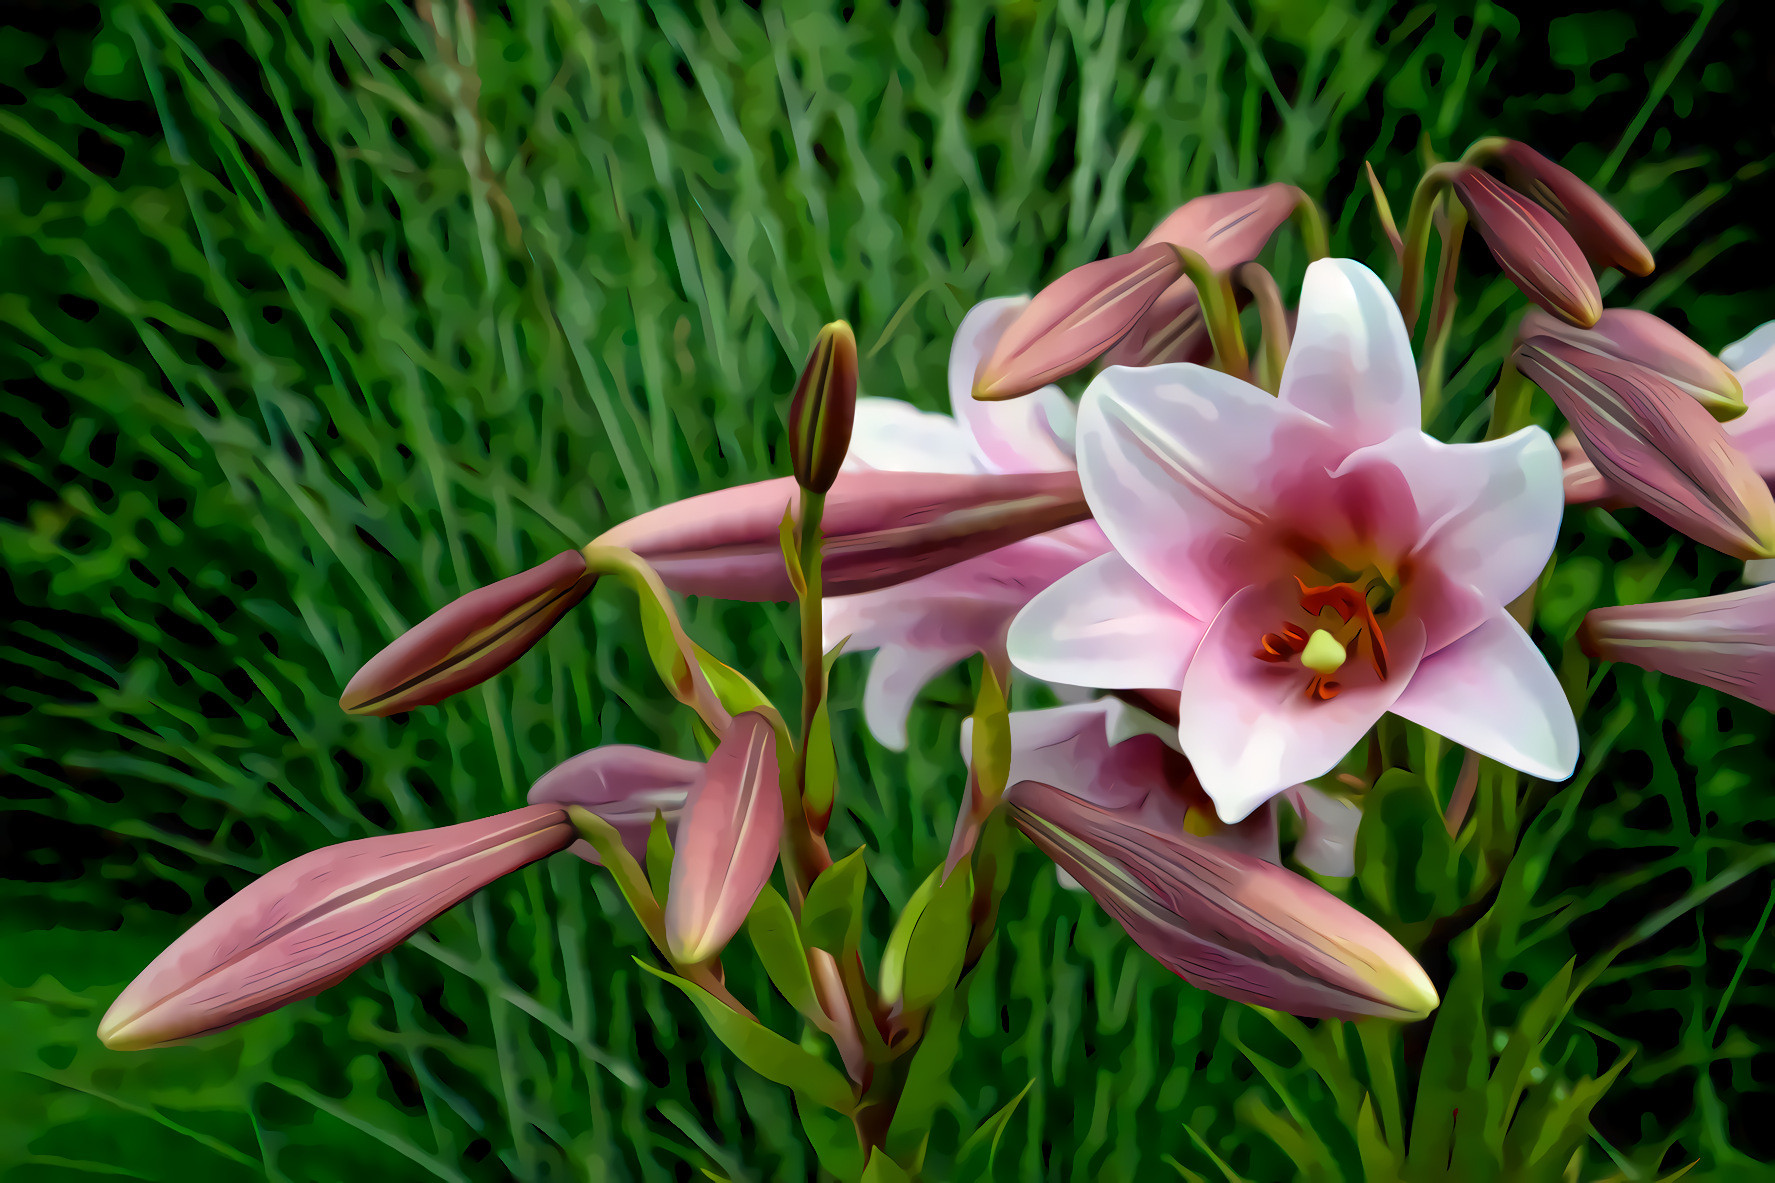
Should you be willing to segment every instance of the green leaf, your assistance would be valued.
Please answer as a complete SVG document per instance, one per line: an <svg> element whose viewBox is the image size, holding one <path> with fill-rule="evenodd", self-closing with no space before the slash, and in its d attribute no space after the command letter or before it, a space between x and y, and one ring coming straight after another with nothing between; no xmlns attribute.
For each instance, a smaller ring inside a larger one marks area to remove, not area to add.
<svg viewBox="0 0 1775 1183"><path fill-rule="evenodd" d="M1400 768L1385 772L1365 799L1356 848L1357 877L1367 897L1404 924L1421 925L1457 910L1476 881L1476 864L1460 857L1446 826L1439 802L1423 778Z"/></svg>
<svg viewBox="0 0 1775 1183"><path fill-rule="evenodd" d="M1569 1004L1571 984L1576 958L1567 961L1561 969L1536 995L1524 1009L1492 1072L1488 1093L1490 1109L1492 1142L1501 1154L1507 1130L1523 1094L1532 1083L1531 1074L1540 1063L1542 1050Z"/></svg>
<svg viewBox="0 0 1775 1183"><path fill-rule="evenodd" d="M837 773L835 752L831 734L829 696L823 693L810 727L807 741L805 781L803 794L804 808L811 819L829 817L835 797ZM845 641L841 640L823 657L822 686L829 685L831 668L843 649Z"/></svg>
<svg viewBox="0 0 1775 1183"><path fill-rule="evenodd" d="M966 992L976 975L971 973L955 987L944 994L931 1006L925 1030L908 1069L900 1100L890 1124L885 1143L889 1152L903 1160L921 1153L940 1103L948 1094L950 1074L959 1052L961 1030L966 1016Z"/></svg>
<svg viewBox="0 0 1775 1183"><path fill-rule="evenodd" d="M1388 1145L1379 1126L1371 1096L1364 1096L1355 1127L1355 1138L1365 1179L1376 1180L1394 1179L1399 1176L1401 1165L1398 1153Z"/></svg>
<svg viewBox="0 0 1775 1183"><path fill-rule="evenodd" d="M813 1102L800 1093L795 1093L796 1109L809 1143L822 1167L845 1183L856 1183L863 1177L865 1166L865 1151L858 1139L855 1125L849 1117Z"/></svg>
<svg viewBox="0 0 1775 1183"><path fill-rule="evenodd" d="M759 958L778 993L806 1018L818 1025L828 1021L817 999L805 948L802 943L797 925L787 902L772 886L766 883L748 915L746 929Z"/></svg>
<svg viewBox="0 0 1775 1183"><path fill-rule="evenodd" d="M794 501L787 505L779 527L779 540L789 579L798 599L807 596L807 586L804 575L798 533L793 514Z"/></svg>
<svg viewBox="0 0 1775 1183"><path fill-rule="evenodd" d="M838 1069L795 1043L731 1009L697 985L636 959L636 963L648 972L678 987L694 1004L716 1037L743 1063L768 1080L790 1087L814 1102L841 1113L848 1113L856 1106L850 1084Z"/></svg>
<svg viewBox="0 0 1775 1183"><path fill-rule="evenodd" d="M890 1005L898 1003L906 1013L926 1008L959 977L971 933L972 871L964 865L944 880L941 867L931 873L902 910L882 954L879 976L881 998Z"/></svg>
<svg viewBox="0 0 1775 1183"><path fill-rule="evenodd" d="M1470 1161L1476 1171L1484 1150L1482 1133L1487 1124L1487 1086L1491 1056L1484 1017L1484 973L1476 931L1470 928L1456 939L1450 948L1457 968L1437 1012L1419 1078L1419 1089L1412 1119L1407 1174L1429 1177L1445 1169L1456 1149L1457 1136L1463 1146L1471 1143L1478 1153Z"/></svg>
<svg viewBox="0 0 1775 1183"><path fill-rule="evenodd" d="M1010 730L1005 696L989 661L983 661L980 686L973 715L972 750L971 766L979 790L987 802L997 802L1007 786L1011 753Z"/></svg>
<svg viewBox="0 0 1775 1183"><path fill-rule="evenodd" d="M1036 1081L1032 1078L1019 1093L985 1120L963 1143L958 1152L952 1176L958 1180L969 1180L989 1178L995 1162L997 1148L1008 1123L1017 1107L1032 1089Z"/></svg>
<svg viewBox="0 0 1775 1183"><path fill-rule="evenodd" d="M801 914L801 936L807 946L824 949L836 956L845 956L856 949L860 941L864 890L867 874L863 858L864 851L860 848L826 869L810 886Z"/></svg>
<svg viewBox="0 0 1775 1183"><path fill-rule="evenodd" d="M912 1183L912 1177L885 1152L878 1148L871 1153L867 1167L862 1176L862 1183Z"/></svg>
<svg viewBox="0 0 1775 1183"><path fill-rule="evenodd" d="M668 827L661 812L656 810L655 817L651 825L645 853L647 875L653 895L663 909L666 905L673 863L673 850Z"/></svg>

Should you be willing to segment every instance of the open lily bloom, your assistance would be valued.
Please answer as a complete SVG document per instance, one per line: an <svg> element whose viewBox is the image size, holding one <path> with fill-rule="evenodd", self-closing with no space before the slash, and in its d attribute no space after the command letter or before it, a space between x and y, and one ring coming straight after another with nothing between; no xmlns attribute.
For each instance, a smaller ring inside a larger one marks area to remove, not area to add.
<svg viewBox="0 0 1775 1183"><path fill-rule="evenodd" d="M1351 260L1327 259L1309 266L1279 397L1224 374L1191 364L1107 369L1089 386L1081 407L1076 447L1085 496L1114 550L1058 580L1020 612L1008 635L1011 661L1034 676L1076 685L1179 690L1179 742L1223 820L1239 821L1276 793L1325 773L1389 710L1507 765L1553 780L1571 775L1579 745L1570 706L1543 657L1504 607L1534 581L1552 551L1563 507L1560 457L1539 427L1480 444L1446 445L1422 433L1416 364L1395 300L1373 273Z"/></svg>
<svg viewBox="0 0 1775 1183"><path fill-rule="evenodd" d="M849 651L876 649L865 688L865 718L873 734L889 748L905 748L907 716L921 688L947 667L980 651L1002 660L1005 633L1013 617L1036 593L1109 548L1102 531L1090 522L1082 522L1023 540L894 587L824 600L824 632L826 648L849 636ZM1006 402L978 402L970 395L975 368L1029 300L1009 298L984 301L968 313L955 335L948 375L953 417L922 411L896 399L864 398L857 405L847 469L961 474L1066 472L1073 468L1073 405L1058 388L1050 385L1028 396Z"/></svg>
<svg viewBox="0 0 1775 1183"><path fill-rule="evenodd" d="M1089 702L1010 714L1011 755L1008 782L1037 781L1162 833L1194 833L1219 847L1280 863L1275 809L1265 806L1234 826L1221 823L1177 743L1176 729L1116 698L1104 698ZM1301 818L1303 832L1292 853L1296 861L1321 875L1346 877L1354 873L1354 841L1361 814L1354 805L1303 783L1290 788L1281 796ZM972 719L962 725L963 756L971 761Z"/></svg>

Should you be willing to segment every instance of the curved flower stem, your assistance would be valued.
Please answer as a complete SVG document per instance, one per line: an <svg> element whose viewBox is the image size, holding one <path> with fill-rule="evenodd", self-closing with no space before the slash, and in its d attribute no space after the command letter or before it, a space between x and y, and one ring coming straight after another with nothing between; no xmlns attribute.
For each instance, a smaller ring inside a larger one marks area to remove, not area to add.
<svg viewBox="0 0 1775 1183"><path fill-rule="evenodd" d="M1455 286L1463 237L1468 219L1465 208L1457 202L1450 202L1445 208L1445 215L1438 227L1442 235L1442 245L1438 268L1437 282L1424 347L1424 361L1420 369L1420 382L1422 393L1422 421L1426 429L1441 406L1444 386L1446 353L1452 327L1453 315L1458 303Z"/></svg>
<svg viewBox="0 0 1775 1183"><path fill-rule="evenodd" d="M1234 272L1234 278L1251 296L1258 309L1262 331L1257 383L1273 394L1277 393L1290 345L1290 336L1286 311L1279 288L1270 272L1258 263L1241 264Z"/></svg>
<svg viewBox="0 0 1775 1183"><path fill-rule="evenodd" d="M1292 215L1310 262L1328 257L1330 252L1328 234L1323 214L1316 200L1302 190Z"/></svg>
<svg viewBox="0 0 1775 1183"><path fill-rule="evenodd" d="M1398 292L1399 305L1408 330L1415 329L1422 296L1423 275L1433 214L1438 199L1464 165L1443 163L1427 168L1414 193L1403 238L1402 272Z"/></svg>
<svg viewBox="0 0 1775 1183"><path fill-rule="evenodd" d="M1239 323L1237 306L1228 273L1216 271L1201 255L1190 249L1172 244L1173 249L1187 277L1196 289L1213 350L1215 368L1242 380L1249 379L1249 359Z"/></svg>
<svg viewBox="0 0 1775 1183"><path fill-rule="evenodd" d="M1388 200L1371 163L1365 161L1364 168L1373 198L1376 204L1377 217L1396 258L1402 263L1404 258L1404 245Z"/></svg>
<svg viewBox="0 0 1775 1183"><path fill-rule="evenodd" d="M1527 425L1534 386L1517 370L1513 357L1505 359L1494 391L1491 418L1485 439L1489 441L1502 438Z"/></svg>

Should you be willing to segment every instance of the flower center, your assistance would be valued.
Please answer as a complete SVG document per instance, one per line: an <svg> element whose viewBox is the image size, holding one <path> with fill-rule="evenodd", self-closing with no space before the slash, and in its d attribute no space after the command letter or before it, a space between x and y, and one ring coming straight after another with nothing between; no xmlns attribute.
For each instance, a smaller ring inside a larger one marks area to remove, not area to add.
<svg viewBox="0 0 1775 1183"><path fill-rule="evenodd" d="M1318 587L1309 586L1297 577L1300 609L1316 622L1328 611L1339 619L1332 627L1304 628L1294 622L1284 622L1278 631L1264 634L1254 655L1260 660L1280 664L1298 658L1302 668L1312 674L1306 690L1308 698L1324 702L1336 696L1342 685L1330 677L1342 669L1354 651L1366 644L1368 658L1379 680L1385 681L1388 675L1388 657L1384 635L1364 591L1349 581Z"/></svg>

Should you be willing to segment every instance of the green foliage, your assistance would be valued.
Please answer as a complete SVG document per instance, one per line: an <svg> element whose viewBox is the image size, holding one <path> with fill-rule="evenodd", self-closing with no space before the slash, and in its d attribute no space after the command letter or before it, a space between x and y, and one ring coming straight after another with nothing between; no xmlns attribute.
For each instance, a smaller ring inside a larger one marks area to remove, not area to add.
<svg viewBox="0 0 1775 1183"><path fill-rule="evenodd" d="M0 35L0 406L11 489L0 545L10 583L0 966L0 1175L29 1183L125 1172L147 1179L806 1179L818 1160L844 1180L863 1172L848 1120L771 1083L712 1042L694 999L629 964L648 944L609 876L565 854L480 893L390 956L313 1000L183 1048L125 1055L100 1048L92 1031L115 993L199 914L267 868L322 844L509 809L548 767L594 743L632 742L693 756L697 737L657 680L626 600L601 592L491 685L404 718L347 718L335 698L361 661L437 606L672 498L787 470L780 413L814 332L839 315L858 326L864 391L940 406L949 339L965 308L1136 242L1167 209L1196 193L1288 179L1327 199L1335 251L1387 263L1355 165L1366 157L1399 208L1427 148L1447 158L1484 132L1524 137L1604 187L1660 254L1650 280L1603 279L1612 301L1660 311L1715 350L1770 315L1765 136L1742 109L1766 68L1753 33L1690 3L1561 18L1530 5L1048 2L890 6L577 3L180 5L118 0L93 7L15 4ZM1582 1125L1578 1179L1651 1179L1698 1158L1691 1181L1766 1177L1770 1023L1768 717L1718 694L1625 669L1591 670L1567 643L1588 606L1729 588L1735 573L1639 514L1575 514L1536 613L1583 714L1588 762L1568 786L1517 785L1487 768L1453 857L1475 886L1443 897L1415 878L1449 857L1432 827L1448 778L1388 783L1415 857L1378 876L1451 1002L1447 1030L1292 1024L1182 987L1030 855L1014 866L996 946L936 1009L963 1054L936 1055L902 1145L971 1165L991 1127L985 1174L1002 1179L1278 1179L1364 1171L1471 1135L1550 1171ZM873 931L943 856L965 785L954 753L972 692L956 672L928 692L906 755L884 751L857 726L861 662L832 668L836 847L871 851ZM729 710L794 701L793 617L782 609L696 601L682 619ZM1459 310L1438 434L1477 439L1516 298L1500 279ZM766 953L729 974L768 1034L797 1020L768 990ZM1446 1057L1431 1108L1404 1093L1432 1044ZM1489 853L1519 819L1532 819L1506 871ZM1483 1105L1484 1121L1440 1129L1456 1095ZM1291 239L1271 259L1286 291L1303 258ZM1449 957L1450 927L1477 923Z"/></svg>

